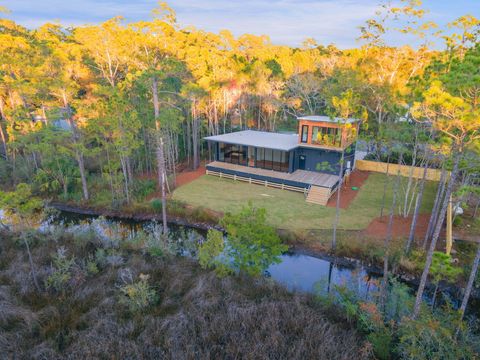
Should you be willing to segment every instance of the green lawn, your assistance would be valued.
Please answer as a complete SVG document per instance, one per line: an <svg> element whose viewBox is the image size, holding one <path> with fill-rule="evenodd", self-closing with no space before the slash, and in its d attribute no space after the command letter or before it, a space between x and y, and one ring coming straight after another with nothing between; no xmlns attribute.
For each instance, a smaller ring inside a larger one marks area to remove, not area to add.
<svg viewBox="0 0 480 360"><path fill-rule="evenodd" d="M327 229L332 227L335 214L335 209L305 202L303 194L239 182L206 175L175 190L173 195L174 199L180 200L195 206L202 206L220 212L235 211L250 201L256 206L266 208L269 222L274 226L280 229L298 230ZM372 173L359 191L357 196L346 210L341 210L340 221L340 228L347 230L360 230L365 228L373 218L378 217L381 207L385 176L382 174ZM432 206L436 188L434 183L427 183L421 212L429 212ZM393 177L389 183L386 204L389 209L391 202ZM404 193L404 184L401 185L399 194L400 198ZM405 184L407 179L401 179Z"/></svg>

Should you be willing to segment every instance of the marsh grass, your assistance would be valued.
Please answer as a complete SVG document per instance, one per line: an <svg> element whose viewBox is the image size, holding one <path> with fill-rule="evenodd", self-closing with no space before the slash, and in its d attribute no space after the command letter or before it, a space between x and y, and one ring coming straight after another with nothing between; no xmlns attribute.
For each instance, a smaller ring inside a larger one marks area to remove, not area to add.
<svg viewBox="0 0 480 360"><path fill-rule="evenodd" d="M371 346L356 331L349 328L341 312L317 302L313 296L293 294L265 279L254 279L247 277L233 277L219 278L211 271L202 270L192 258L168 255L157 257L148 256L136 246L124 247L121 243L115 251L125 260L121 265L99 264L97 273L88 272L86 259L92 260L105 243L91 235L83 237L81 246L74 234L65 232L57 241L49 241L48 235L38 235L39 239L31 249L40 281L44 285L52 263L52 256L60 246L75 262L68 285L60 291L43 288L41 293L36 292L29 274L28 259L16 242L14 234L1 234L0 251L0 280L0 353L7 358L31 359L138 358L194 359L214 358L231 359L235 358L316 359L360 359L371 357ZM141 274L148 275L149 288L155 292L155 300L140 312L134 311L122 301L125 269L129 269L132 279L139 279Z"/></svg>

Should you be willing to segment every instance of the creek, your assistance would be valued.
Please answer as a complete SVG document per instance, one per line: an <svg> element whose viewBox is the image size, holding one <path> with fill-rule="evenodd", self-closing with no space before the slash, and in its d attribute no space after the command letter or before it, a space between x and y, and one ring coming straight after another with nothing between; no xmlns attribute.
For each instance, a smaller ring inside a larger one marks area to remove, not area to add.
<svg viewBox="0 0 480 360"><path fill-rule="evenodd" d="M376 269L371 269L364 266L359 262L352 262L342 258L337 258L325 255L304 253L300 251L290 251L280 256L280 262L269 266L265 273L266 276L281 284L290 290L325 295L336 292L340 288L360 299L374 301L379 292L382 276ZM76 227L89 226L94 220L97 230L104 236L109 236L115 227L115 234L127 237L133 232L140 230L149 231L158 223L150 221L138 221L113 218L99 218L95 216L64 211L60 211L58 215L42 226L47 227L55 226ZM207 230L169 223L169 232L172 239L181 242L182 237L186 236L204 240ZM461 301L461 289L457 287L451 287L437 295L437 306L449 301L454 308L458 307ZM480 319L480 298L471 298L467 310L467 314L477 319ZM423 300L430 305L432 301L432 287L428 287ZM407 285L413 295L416 289L416 283L402 282Z"/></svg>

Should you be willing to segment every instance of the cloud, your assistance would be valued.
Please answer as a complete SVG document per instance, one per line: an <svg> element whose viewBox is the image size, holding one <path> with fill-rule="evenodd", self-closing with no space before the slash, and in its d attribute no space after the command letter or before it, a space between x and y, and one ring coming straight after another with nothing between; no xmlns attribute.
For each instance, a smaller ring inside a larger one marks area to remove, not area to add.
<svg viewBox="0 0 480 360"><path fill-rule="evenodd" d="M355 39L359 34L358 27L374 15L380 0L167 0L170 6L175 9L179 23L183 26L191 26L208 31L217 32L222 29L228 29L237 36L244 33L263 34L268 35L273 43L297 46L306 38L314 38L321 44L333 43L342 48L357 46ZM101 22L118 15L125 17L129 21L147 20L151 18L151 10L157 6L157 0L15 0L6 6L13 12L8 17L28 27L37 27L43 23L61 20L62 24L75 26ZM480 6L468 0L456 0L458 6L454 6L448 2L439 2L435 0L425 0L425 4L432 10L432 18L454 18L465 12L480 11ZM395 43L401 42L400 38L394 38Z"/></svg>

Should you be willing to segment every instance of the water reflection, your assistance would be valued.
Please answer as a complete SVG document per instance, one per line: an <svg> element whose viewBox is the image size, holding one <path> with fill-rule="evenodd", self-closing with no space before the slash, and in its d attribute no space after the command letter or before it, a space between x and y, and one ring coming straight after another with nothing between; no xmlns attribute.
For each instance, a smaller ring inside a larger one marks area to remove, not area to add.
<svg viewBox="0 0 480 360"><path fill-rule="evenodd" d="M378 292L379 288L378 277L368 272L362 267L352 267L342 266L329 260L323 259L301 254L286 254L281 257L281 263L272 265L268 268L268 275L291 290L307 292L314 292L320 294L330 294L335 286L340 286L356 294L357 296L366 300L372 300L374 295Z"/></svg>

